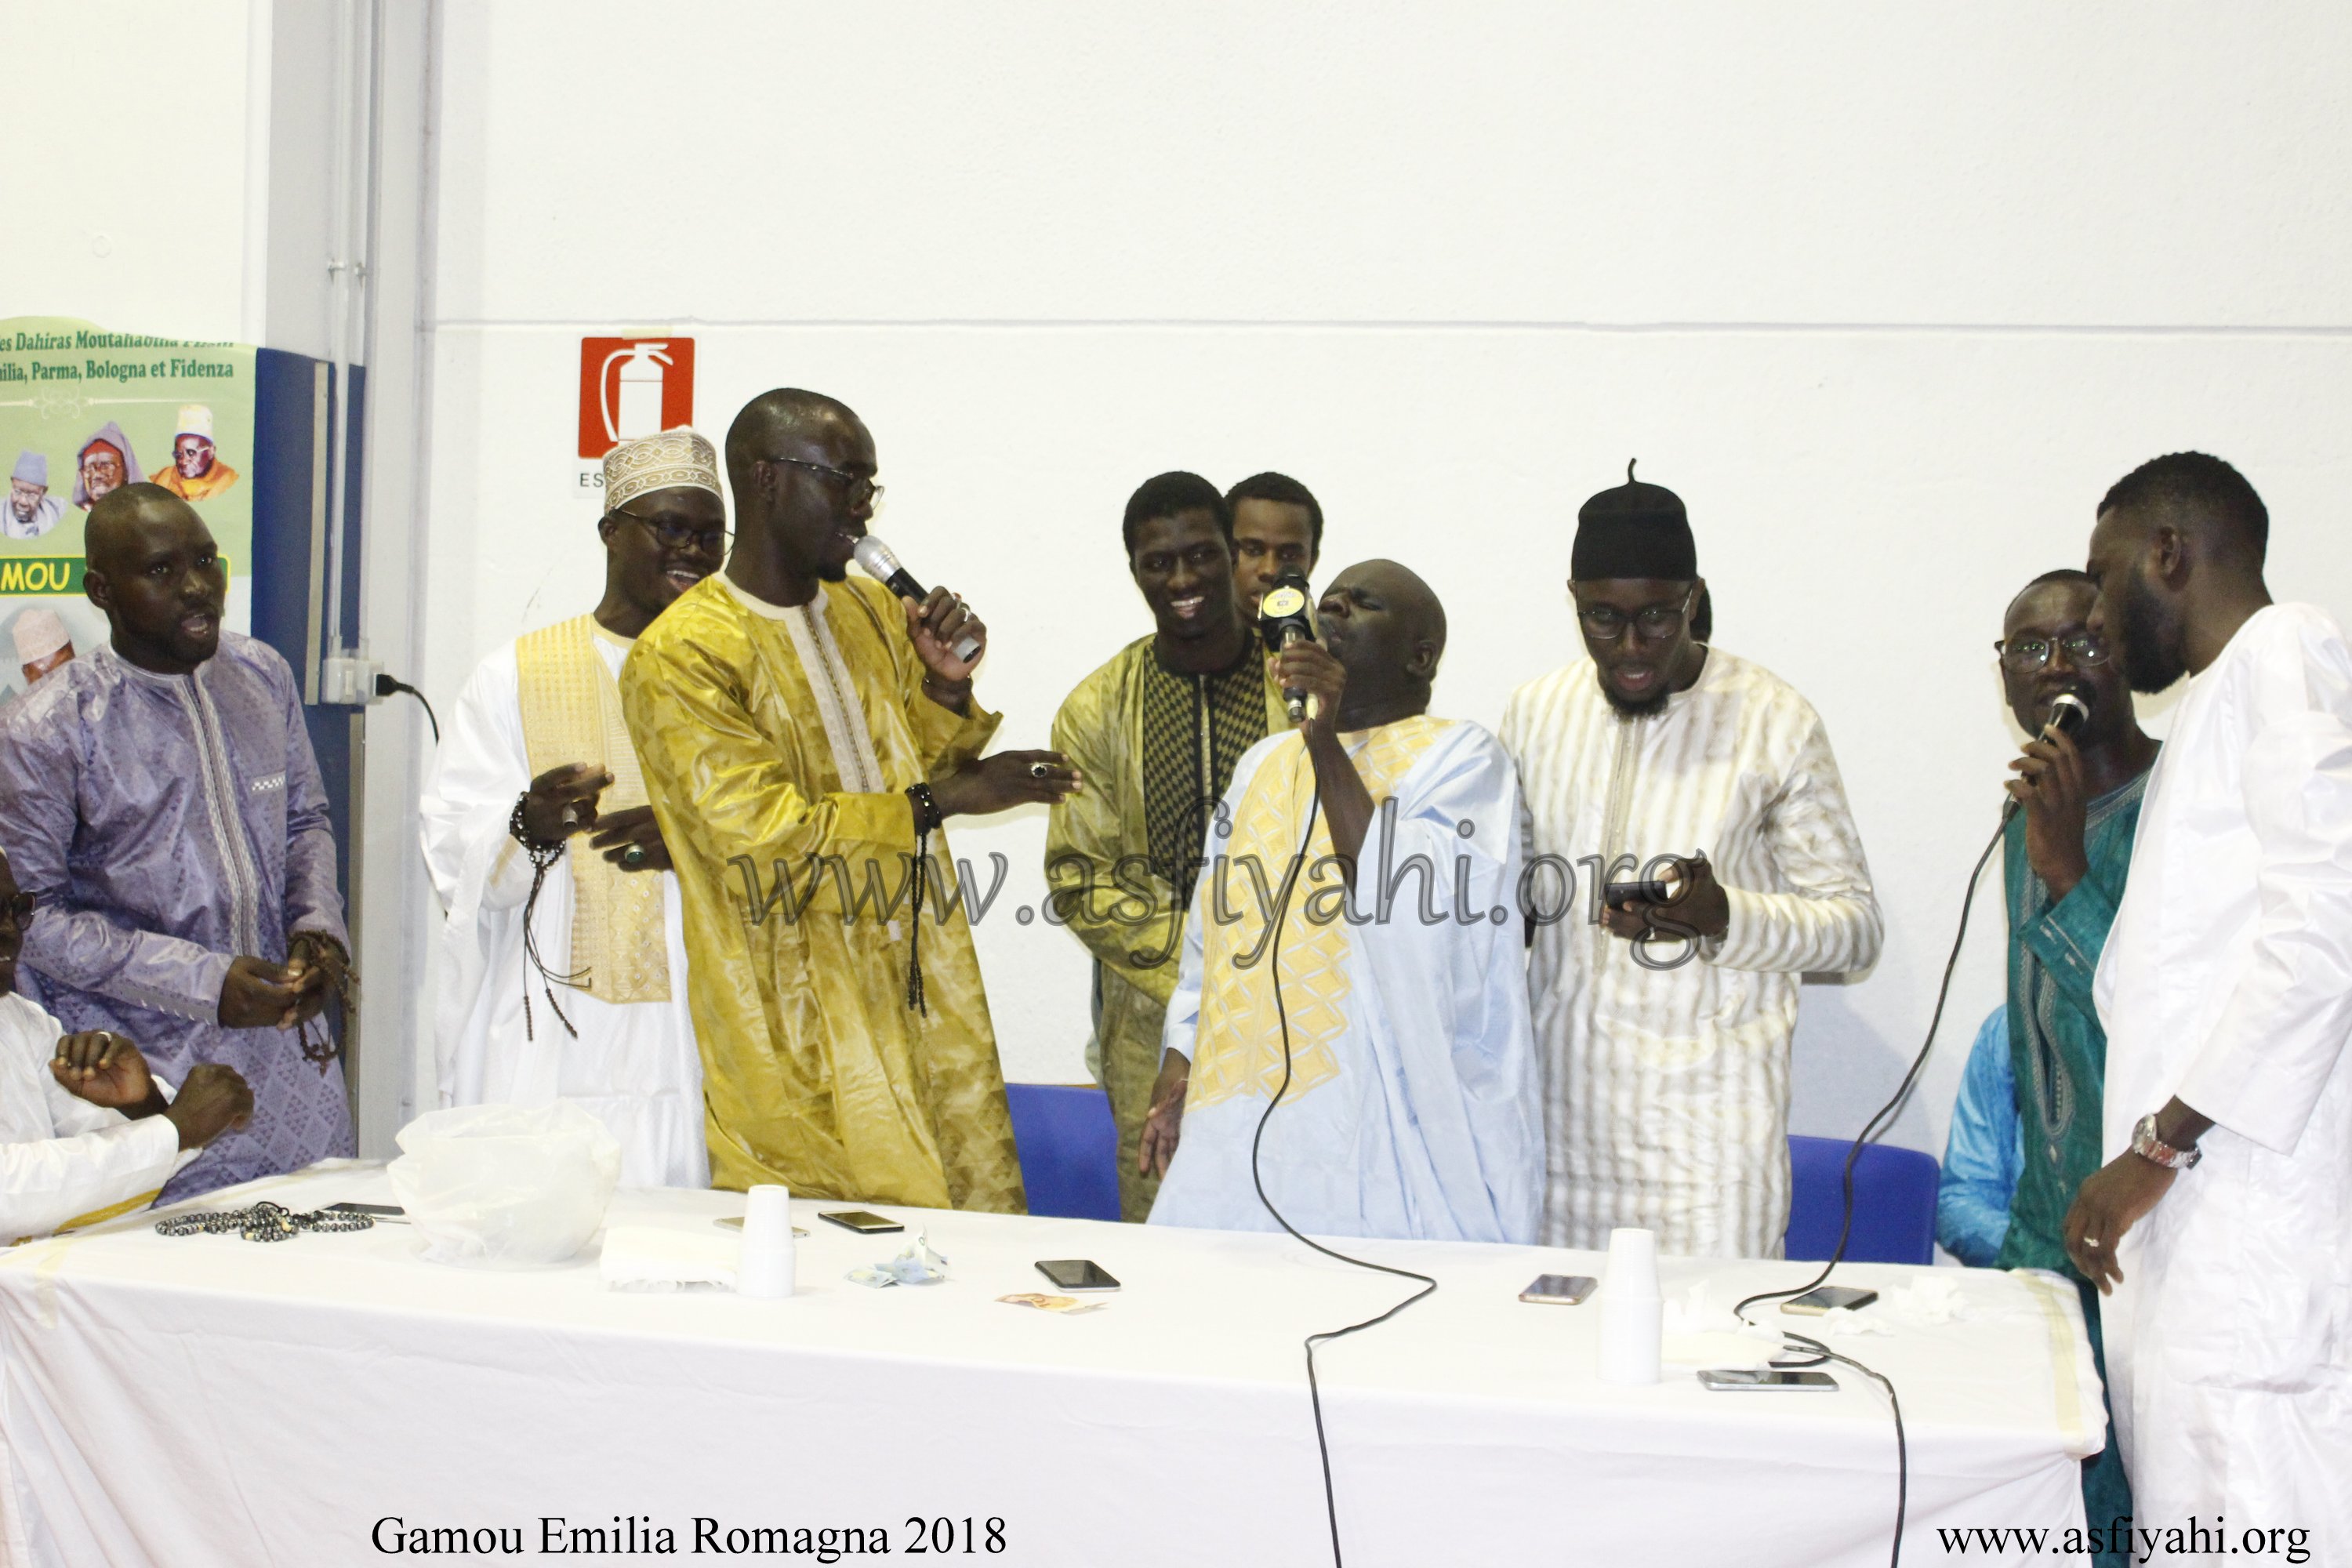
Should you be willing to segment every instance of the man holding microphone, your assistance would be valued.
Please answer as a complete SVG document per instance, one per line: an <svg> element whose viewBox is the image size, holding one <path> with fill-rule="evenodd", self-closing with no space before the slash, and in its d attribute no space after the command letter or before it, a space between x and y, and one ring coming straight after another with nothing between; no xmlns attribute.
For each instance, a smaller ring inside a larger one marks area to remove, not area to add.
<svg viewBox="0 0 2352 1568"><path fill-rule="evenodd" d="M2036 578L2011 601L1998 649L2006 698L2018 724L2031 735L2007 789L2016 807L2007 819L2003 856L2008 927L2006 1031L2023 1156L1996 1267L2052 1269L2076 1282L2095 1356L2104 1356L2097 1293L2067 1259L2061 1224L2081 1184L2100 1164L2106 1040L2092 994L2093 977L2123 892L2144 792L2158 745L2139 728L2128 689L2107 639L2087 629L2097 586L2084 573L2062 569ZM2098 1531L2132 1515L2130 1490L2112 1433L2104 1450L2085 1464L2083 1479L2087 1522Z"/></svg>

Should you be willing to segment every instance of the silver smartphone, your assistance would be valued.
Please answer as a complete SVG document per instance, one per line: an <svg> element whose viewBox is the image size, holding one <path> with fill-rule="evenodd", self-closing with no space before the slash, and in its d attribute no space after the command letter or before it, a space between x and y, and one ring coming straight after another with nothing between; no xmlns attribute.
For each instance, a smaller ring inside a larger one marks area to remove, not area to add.
<svg viewBox="0 0 2352 1568"><path fill-rule="evenodd" d="M1878 1300L1878 1292L1873 1289L1854 1287L1823 1286L1783 1303L1780 1310L1785 1313L1799 1315L1821 1315L1836 1309L1858 1310Z"/></svg>
<svg viewBox="0 0 2352 1568"><path fill-rule="evenodd" d="M1538 1277L1520 1293L1518 1299L1524 1302L1542 1304L1579 1304L1588 1298L1598 1286L1593 1277L1545 1274Z"/></svg>
<svg viewBox="0 0 2352 1568"><path fill-rule="evenodd" d="M1724 1368L1702 1370L1696 1374L1703 1386L1712 1391L1784 1391L1835 1392L1839 1385L1827 1373L1762 1368Z"/></svg>
<svg viewBox="0 0 2352 1568"><path fill-rule="evenodd" d="M818 1218L863 1235L904 1231L904 1224L867 1211L819 1211Z"/></svg>
<svg viewBox="0 0 2352 1568"><path fill-rule="evenodd" d="M1119 1289L1120 1282L1091 1259L1038 1260L1034 1266L1057 1287L1068 1291L1104 1291Z"/></svg>

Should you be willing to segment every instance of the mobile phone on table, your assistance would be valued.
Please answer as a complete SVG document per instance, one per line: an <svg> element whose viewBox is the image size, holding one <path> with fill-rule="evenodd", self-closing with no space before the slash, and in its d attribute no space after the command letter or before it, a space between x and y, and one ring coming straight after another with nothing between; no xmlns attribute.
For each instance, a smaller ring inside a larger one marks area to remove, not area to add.
<svg viewBox="0 0 2352 1568"><path fill-rule="evenodd" d="M366 1215L379 1222L408 1223L404 1211L400 1205L348 1202L340 1202L327 1206L324 1212L331 1214L344 1214Z"/></svg>
<svg viewBox="0 0 2352 1568"><path fill-rule="evenodd" d="M1836 1309L1858 1310L1875 1301L1879 1298L1876 1290L1854 1287L1823 1286L1782 1303L1781 1311L1797 1315L1821 1315Z"/></svg>
<svg viewBox="0 0 2352 1568"><path fill-rule="evenodd" d="M1786 1391L1836 1392L1839 1384L1828 1373L1817 1371L1797 1371L1769 1368L1724 1368L1702 1370L1696 1374L1703 1386L1712 1391Z"/></svg>
<svg viewBox="0 0 2352 1568"><path fill-rule="evenodd" d="M869 1235L902 1231L905 1227L900 1222L864 1210L820 1212L817 1217L862 1235Z"/></svg>
<svg viewBox="0 0 2352 1568"><path fill-rule="evenodd" d="M1520 1301L1541 1304L1579 1304L1587 1299L1596 1288L1597 1282L1593 1277L1554 1274L1544 1274L1536 1278L1519 1295Z"/></svg>
<svg viewBox="0 0 2352 1568"><path fill-rule="evenodd" d="M1034 1266L1059 1289L1071 1291L1106 1291L1120 1289L1120 1282L1091 1259L1038 1260Z"/></svg>

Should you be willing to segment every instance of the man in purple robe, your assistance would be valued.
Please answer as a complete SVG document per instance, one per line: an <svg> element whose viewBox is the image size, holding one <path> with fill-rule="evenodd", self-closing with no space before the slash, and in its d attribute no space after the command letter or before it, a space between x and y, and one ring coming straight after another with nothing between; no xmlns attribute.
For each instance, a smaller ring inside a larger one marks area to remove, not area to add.
<svg viewBox="0 0 2352 1568"><path fill-rule="evenodd" d="M194 510L156 485L132 482L100 499L88 521L86 594L110 620L110 641L43 681L0 721L0 840L23 888L40 900L23 941L21 963L38 976L43 1002L70 1033L103 1028L134 1037L161 1075L176 1081L207 1060L234 1068L252 1087L256 1110L247 1130L220 1137L166 1186L161 1203L355 1152L344 1083L321 1008L344 982L348 951L325 798L289 665L267 645L221 628L226 578L214 539Z"/></svg>

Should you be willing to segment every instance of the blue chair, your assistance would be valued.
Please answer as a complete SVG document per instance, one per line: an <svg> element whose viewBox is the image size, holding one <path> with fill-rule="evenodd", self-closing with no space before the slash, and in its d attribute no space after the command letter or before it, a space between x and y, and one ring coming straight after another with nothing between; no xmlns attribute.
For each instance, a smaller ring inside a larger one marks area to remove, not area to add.
<svg viewBox="0 0 2352 1568"><path fill-rule="evenodd" d="M1875 1144L1864 1146L1854 1167L1854 1214L1844 1258L1853 1261L1925 1264L1932 1263L1939 1167L1934 1156L1908 1149ZM1794 1260L1827 1260L1835 1250L1843 1217L1843 1169L1852 1141L1791 1135L1789 1142L1792 1171L1791 1207L1786 1239L1786 1258Z"/></svg>
<svg viewBox="0 0 2352 1568"><path fill-rule="evenodd" d="M1115 1221L1121 1218L1117 1175L1118 1135L1106 1092L1095 1087L1013 1083L1005 1086L1030 1215Z"/></svg>

